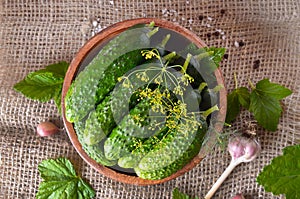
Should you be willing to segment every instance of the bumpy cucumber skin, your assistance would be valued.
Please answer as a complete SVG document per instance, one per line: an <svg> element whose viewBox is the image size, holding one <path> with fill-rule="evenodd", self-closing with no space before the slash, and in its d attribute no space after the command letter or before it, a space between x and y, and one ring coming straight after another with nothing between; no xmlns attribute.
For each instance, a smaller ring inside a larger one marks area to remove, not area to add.
<svg viewBox="0 0 300 199"><path fill-rule="evenodd" d="M96 162L101 164L105 166L112 166L116 164L116 161L112 161L107 159L104 154L103 150L100 145L100 143L96 145L90 146L86 144L85 143L83 139L83 132L85 124L84 121L79 121L75 123L74 124L74 128L76 132L78 139L81 144L83 149L87 154L90 157L96 161Z"/></svg>
<svg viewBox="0 0 300 199"><path fill-rule="evenodd" d="M85 143L89 145L93 145L99 143L102 139L106 137L116 125L115 121L113 117L113 114L111 110L110 105L111 96L109 94L109 96L105 98L102 102L102 103L97 106L96 110L92 110L89 114L88 118L87 118L85 127L83 135L83 139Z"/></svg>
<svg viewBox="0 0 300 199"><path fill-rule="evenodd" d="M199 152L201 148L204 134L200 131L198 131L193 141L186 151L183 153L181 155L178 159L169 165L162 168L156 170L146 171L138 167L135 167L134 169L136 173L140 178L152 180L156 180L165 178L171 175L181 169L195 157Z"/></svg>
<svg viewBox="0 0 300 199"><path fill-rule="evenodd" d="M65 101L65 114L68 121L69 121L70 117L70 115L74 114L73 113L72 109L68 107L71 107L72 102L72 98L74 86L74 84L71 84L69 88L67 94L66 92Z"/></svg>
<svg viewBox="0 0 300 199"><path fill-rule="evenodd" d="M137 65L139 65L144 59L139 50L132 50L133 46L136 49L141 49L149 47L150 41L147 33L151 31L151 28L143 28L130 29L116 37L103 47L99 53L81 73L78 76L74 82L74 85L71 93L66 95L66 117L69 122L75 122L85 117L90 110L94 108L96 104L103 100L103 99L113 87L116 82L118 77L122 76L126 72Z"/></svg>
<svg viewBox="0 0 300 199"><path fill-rule="evenodd" d="M141 169L145 171L158 170L165 167L169 165L178 159L189 147L192 143L197 137L198 130L203 135L207 130L207 125L206 121L202 118L196 118L203 124L197 129L188 131L185 131L186 124L180 123L177 127L185 129L179 130L169 130L168 135L166 135L164 139L162 139L160 143L154 146L153 150L152 150L146 155L142 158L138 166ZM155 164L152 163L155 162Z"/></svg>
<svg viewBox="0 0 300 199"><path fill-rule="evenodd" d="M112 132L107 139L104 144L104 149L105 155L108 159L115 160L119 159L125 155L128 155L131 151L135 149L138 144L143 142L147 138L153 135L157 130L157 129L154 130L150 129L148 125L150 121L148 118L149 110L151 106L150 102L146 99L144 99L133 108L130 112L130 114L126 115L120 123ZM133 116L138 116L142 122L136 123Z"/></svg>
<svg viewBox="0 0 300 199"><path fill-rule="evenodd" d="M105 142L104 145L104 153L106 158L110 160L117 160L124 155L128 154L129 153L136 147L137 143L143 142L141 138L131 137L127 135L126 136L126 131L124 131L118 127L117 128L113 130L111 134Z"/></svg>
<svg viewBox="0 0 300 199"><path fill-rule="evenodd" d="M96 110L92 110L89 115L86 121L83 137L86 144L91 145L97 144L104 138L110 134L111 132L117 125L125 115L129 113L129 110L133 108L138 102L138 91L134 92L131 96L131 89L124 87L120 87L117 91L106 96L104 100L96 107Z"/></svg>
<svg viewBox="0 0 300 199"><path fill-rule="evenodd" d="M159 132L145 140L141 145L136 148L129 154L120 158L118 161L118 165L121 167L126 168L133 168L137 166L142 158L150 151L152 150L155 145L159 143L164 136L165 136L168 131L168 128L166 127L162 129Z"/></svg>
<svg viewBox="0 0 300 199"><path fill-rule="evenodd" d="M117 82L117 78L120 77L126 73L126 72L142 63L145 60L141 53L141 49L139 49L127 53L123 55L118 58L108 67L104 73L105 73L105 75L101 81L99 81L98 88L96 92L96 103L101 101L114 87Z"/></svg>

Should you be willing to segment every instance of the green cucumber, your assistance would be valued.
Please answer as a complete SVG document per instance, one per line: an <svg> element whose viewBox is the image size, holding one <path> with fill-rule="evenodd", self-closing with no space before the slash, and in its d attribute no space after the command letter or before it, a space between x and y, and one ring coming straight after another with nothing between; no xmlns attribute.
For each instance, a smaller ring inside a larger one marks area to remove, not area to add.
<svg viewBox="0 0 300 199"><path fill-rule="evenodd" d="M150 120L149 115L151 112L151 104L148 99L144 99L139 103L131 110L130 109L130 114L126 115L120 123L112 132L107 139L104 144L104 151L107 158L112 160L116 160L125 155L129 154L133 150L147 138L155 134L155 132L162 128L163 124L159 126L154 129L150 128L149 123L159 123L155 120Z"/></svg>
<svg viewBox="0 0 300 199"><path fill-rule="evenodd" d="M206 121L207 117L215 111L219 111L218 105L216 105L201 113L200 115L194 112L187 113L192 115L194 117L189 117L188 120L184 119L180 119L179 125L174 129L170 129L167 135L163 138L159 144L155 145L153 149L146 155L142 158L137 168L144 171L148 171L159 170L177 161L181 156L190 146L193 141L199 137L197 134L201 133L201 137L205 135L208 129L208 125ZM192 119L198 122L196 123L192 123L188 122ZM197 129L191 129L196 127L194 126L197 125ZM155 162L155 164L152 163Z"/></svg>
<svg viewBox="0 0 300 199"><path fill-rule="evenodd" d="M89 145L93 145L98 143L110 133L117 125L121 120L129 111L131 109L138 103L138 95L135 91L132 96L129 88L121 88L117 92L111 93L97 106L95 110L92 110L89 114L88 118L86 119L86 123L83 135L83 139L85 143ZM111 109L114 108L114 110Z"/></svg>
<svg viewBox="0 0 300 199"><path fill-rule="evenodd" d="M144 26L146 27L129 29L117 36L106 44L97 55L89 64L77 77L73 83L74 85L67 95L65 100L66 112L66 117L69 122L75 122L85 117L94 106L102 101L106 95L107 95L117 82L117 78L121 76L129 70L143 62L144 58L141 54L140 49L148 48L150 44L150 36L154 34L159 29L153 29L153 26ZM138 49L133 51L132 49Z"/></svg>
<svg viewBox="0 0 300 199"><path fill-rule="evenodd" d="M118 165L123 168L133 168L137 166L142 158L150 151L152 150L154 146L160 142L162 138L166 135L166 132L168 132L168 128L166 127L164 128L162 128L159 132L145 140L142 144L142 145L137 146L131 153L122 157L118 160Z"/></svg>
<svg viewBox="0 0 300 199"><path fill-rule="evenodd" d="M144 170L139 167L135 167L134 169L136 173L140 178L152 180L162 179L167 177L171 175L181 169L195 157L199 152L201 148L203 140L203 136L204 134L200 131L198 131L195 137L195 138L188 148L181 154L180 155L177 160L166 166L162 168L160 168L153 170L148 171ZM156 162L152 162L152 164L156 164Z"/></svg>
<svg viewBox="0 0 300 199"><path fill-rule="evenodd" d="M109 160L105 157L103 149L103 146L100 145L103 143L100 143L96 145L90 146L84 143L83 132L85 124L83 120L74 123L74 128L76 132L78 139L81 144L83 149L87 154L90 158L94 159L96 162L101 164L105 166L112 166L116 164L116 161Z"/></svg>
<svg viewBox="0 0 300 199"><path fill-rule="evenodd" d="M145 171L159 170L171 164L177 160L189 147L197 137L197 133L200 133L202 135L206 133L207 129L207 124L205 120L201 115L199 118L194 118L202 125L199 125L199 129L190 129L190 124L186 123L183 119L176 129L170 129L168 133L161 142L154 146L152 150L142 158L137 167Z"/></svg>
<svg viewBox="0 0 300 199"><path fill-rule="evenodd" d="M89 145L93 145L98 143L109 134L116 124L114 120L113 115L110 108L106 108L103 106L109 106L109 105L111 97L109 94L109 96L105 98L102 102L102 103L97 106L96 110L92 110L89 114L88 118L87 118L85 127L83 135L83 139L86 144Z"/></svg>

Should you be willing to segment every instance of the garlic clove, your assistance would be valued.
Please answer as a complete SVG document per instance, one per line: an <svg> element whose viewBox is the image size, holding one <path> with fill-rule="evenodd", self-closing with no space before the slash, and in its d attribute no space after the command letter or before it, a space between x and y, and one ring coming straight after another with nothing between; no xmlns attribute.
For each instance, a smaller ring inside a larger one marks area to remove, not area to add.
<svg viewBox="0 0 300 199"><path fill-rule="evenodd" d="M242 194L238 194L236 195L231 199L245 199L243 195Z"/></svg>
<svg viewBox="0 0 300 199"><path fill-rule="evenodd" d="M43 137L48 136L50 136L59 132L60 130L56 125L50 122L41 122L37 127L37 133L38 135Z"/></svg>

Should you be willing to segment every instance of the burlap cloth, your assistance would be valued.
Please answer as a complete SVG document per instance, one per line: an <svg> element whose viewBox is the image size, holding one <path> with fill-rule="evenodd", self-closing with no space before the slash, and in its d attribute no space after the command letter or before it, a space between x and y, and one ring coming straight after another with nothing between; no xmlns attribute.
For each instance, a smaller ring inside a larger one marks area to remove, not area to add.
<svg viewBox="0 0 300 199"><path fill-rule="evenodd" d="M79 172L94 188L97 192L96 198L106 199L111 198L115 199L124 198L132 199L145 198L157 199L164 198L171 198L171 192L175 186L182 191L193 196L203 196L217 179L229 163L230 157L227 153L217 149L213 152L195 168L181 177L161 185L141 187L123 184L107 178L95 171L80 158L71 144L65 132L49 137L42 138L36 135L36 127L39 122L51 120L63 128L62 120L53 102L41 103L29 100L12 90L13 85L20 80L29 72L34 71L52 63L63 60L70 61L86 40L99 30L121 20L142 17L155 17L173 21L193 31L209 45L227 48L228 58L222 62L221 68L229 91L234 87L233 74L237 74L240 86L246 85L249 77L254 83L263 78L268 77L274 82L283 84L295 92L284 101L284 113L277 132L272 133L257 129L263 148L262 155L253 162L240 165L230 176L218 191L214 198L229 198L238 192L244 192L247 198L284 198L283 196L277 197L265 192L256 182L256 177L260 170L274 157L280 154L283 147L297 143L300 136L300 0L251 0L247 1L233 0L224 1L158 0L153 2L134 0L130 1L74 0L63 1L53 0L49 1L43 0L30 1L16 0L1 0L0 7L0 146L0 198L34 198L41 180L37 169L38 163L45 159L63 156L68 158L72 161ZM233 127L242 130L246 126L245 122L252 119L249 114L243 113ZM253 69L255 60L260 60L259 68Z"/></svg>

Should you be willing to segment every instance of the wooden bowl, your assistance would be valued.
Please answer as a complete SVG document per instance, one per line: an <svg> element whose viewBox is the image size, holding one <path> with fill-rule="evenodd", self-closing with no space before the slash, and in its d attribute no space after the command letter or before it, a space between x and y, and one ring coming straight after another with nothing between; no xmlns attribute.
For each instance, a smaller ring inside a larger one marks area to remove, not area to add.
<svg viewBox="0 0 300 199"><path fill-rule="evenodd" d="M193 158L191 162L186 165L180 170L166 178L158 180L147 180L127 174L122 173L100 164L88 156L82 148L72 124L66 120L64 99L69 88L80 66L84 60L86 58L92 54L95 47L104 43L130 27L137 24L147 24L153 21L155 22L155 26L166 28L179 33L199 47L206 47L205 43L198 38L194 33L180 26L164 20L153 18L141 18L137 19L127 20L115 24L103 30L88 41L79 51L72 61L67 72L63 85L62 96L62 110L64 123L69 137L73 145L82 158L91 166L103 175L123 183L138 185L152 185L166 182L175 178L194 168L205 156L209 151L206 149L211 149L216 137L215 133L211 133L207 142L196 157ZM217 121L220 121L214 124L213 129L217 132L221 131L225 120L227 100L226 99L226 92L225 88L220 91L219 111L217 115ZM218 83L224 85L223 78L219 69L214 72Z"/></svg>

